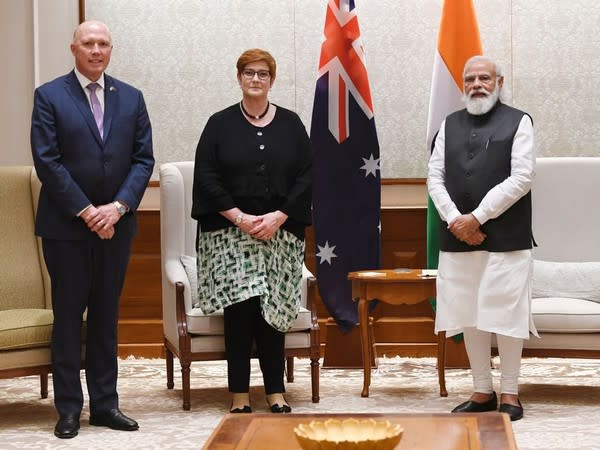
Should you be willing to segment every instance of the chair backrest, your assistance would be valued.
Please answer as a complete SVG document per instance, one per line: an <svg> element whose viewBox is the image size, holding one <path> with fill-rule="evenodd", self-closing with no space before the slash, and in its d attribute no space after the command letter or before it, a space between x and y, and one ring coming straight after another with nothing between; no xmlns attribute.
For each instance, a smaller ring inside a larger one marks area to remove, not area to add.
<svg viewBox="0 0 600 450"><path fill-rule="evenodd" d="M46 308L48 309L52 309L51 282L47 267L44 260L42 246L42 239L38 236L36 239L38 247L39 259L41 268L44 287ZM41 187L41 182L37 175L35 168L32 167L30 180L31 182L31 187L34 215L34 220L37 212Z"/></svg>
<svg viewBox="0 0 600 450"><path fill-rule="evenodd" d="M570 261L575 262L600 261L600 201L600 157L549 157L537 159L535 179L532 188L533 234L538 246L534 250L535 259L549 261Z"/></svg>
<svg viewBox="0 0 600 450"><path fill-rule="evenodd" d="M162 276L165 276L164 265L171 261L180 261L181 255L196 256L196 250L195 245L197 229L197 221L191 218L193 176L194 165L192 161L165 163L159 167L160 184L160 200L161 256L163 267ZM301 305L306 307L307 301L307 285L303 281L302 286ZM191 300L187 291L185 295L186 310L191 309ZM163 297L165 298L169 295L166 282L163 277ZM303 270L303 277L313 276L304 265Z"/></svg>
<svg viewBox="0 0 600 450"><path fill-rule="evenodd" d="M45 266L42 259L38 240L35 235L35 204L37 200L37 192L32 192L32 166L12 166L8 167L0 167L0 310L27 308L47 308L46 293L44 285L44 274Z"/></svg>
<svg viewBox="0 0 600 450"><path fill-rule="evenodd" d="M167 266L184 270L181 259L182 255L185 255L196 258L195 242L197 229L197 221L191 218L193 171L194 162L187 161L185 162L175 162L162 164L159 169L160 183L160 211L162 278L163 318L165 336L169 336L172 342L176 342L177 329L172 329L171 325L177 323L173 310L166 299L174 299L175 292L167 280ZM184 293L184 304L187 312L192 311L192 288L189 275L184 274L176 278L186 286Z"/></svg>
<svg viewBox="0 0 600 450"><path fill-rule="evenodd" d="M178 258L182 255L196 256L195 244L197 225L197 221L191 218L193 173L194 167L194 161L186 161L184 162L175 162L162 164L159 169L160 181L161 215L161 249L164 260Z"/></svg>

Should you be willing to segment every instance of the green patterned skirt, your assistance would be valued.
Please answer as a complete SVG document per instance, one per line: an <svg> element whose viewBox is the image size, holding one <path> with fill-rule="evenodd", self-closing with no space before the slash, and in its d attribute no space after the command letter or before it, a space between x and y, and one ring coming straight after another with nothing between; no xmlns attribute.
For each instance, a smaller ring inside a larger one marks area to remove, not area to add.
<svg viewBox="0 0 600 450"><path fill-rule="evenodd" d="M301 286L304 251L304 241L299 239L291 233L281 229L277 231L271 240L265 241L255 239L236 228L230 227L222 230L200 233L198 255L198 289L200 308L206 314L210 314L229 306L256 296L261 297L261 311L266 322L279 331L286 332L296 319L301 296Z"/></svg>

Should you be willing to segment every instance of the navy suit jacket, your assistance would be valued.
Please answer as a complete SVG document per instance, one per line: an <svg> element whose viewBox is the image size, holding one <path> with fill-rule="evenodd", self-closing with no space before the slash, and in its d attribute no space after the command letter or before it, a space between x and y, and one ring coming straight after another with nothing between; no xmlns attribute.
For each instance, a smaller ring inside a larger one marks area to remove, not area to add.
<svg viewBox="0 0 600 450"><path fill-rule="evenodd" d="M135 233L136 223L134 213L140 203L153 169L154 163L151 126L142 93L137 89L105 74L104 107L104 139L100 137L88 99L73 71L41 86L35 90L31 134L31 145L35 168L42 183L36 219L36 234L44 238L64 240L76 240L91 239L96 237L77 214L89 204L100 205L119 200L127 204L131 211L120 219L115 226L115 233Z"/></svg>

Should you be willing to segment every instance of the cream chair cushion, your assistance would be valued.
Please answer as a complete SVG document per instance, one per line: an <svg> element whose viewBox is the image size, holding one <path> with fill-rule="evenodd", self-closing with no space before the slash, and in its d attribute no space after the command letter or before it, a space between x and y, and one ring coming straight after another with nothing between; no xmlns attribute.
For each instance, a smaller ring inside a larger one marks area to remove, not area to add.
<svg viewBox="0 0 600 450"><path fill-rule="evenodd" d="M532 299L532 309L533 319L538 332L561 333L600 333L600 304L592 301L573 298L553 297L546 297ZM596 338L600 339L600 335Z"/></svg>
<svg viewBox="0 0 600 450"><path fill-rule="evenodd" d="M180 259L184 267L190 285L193 308L186 313L187 320L188 332L192 334L203 335L220 335L221 340L224 333L223 313L220 311L210 314L204 314L198 306L197 273L196 257L181 254ZM311 312L301 305L299 309L298 317L293 324L289 332L301 331L310 329L311 325ZM305 292L303 292L302 299L303 304L305 305ZM304 275L307 276L307 271L304 271Z"/></svg>

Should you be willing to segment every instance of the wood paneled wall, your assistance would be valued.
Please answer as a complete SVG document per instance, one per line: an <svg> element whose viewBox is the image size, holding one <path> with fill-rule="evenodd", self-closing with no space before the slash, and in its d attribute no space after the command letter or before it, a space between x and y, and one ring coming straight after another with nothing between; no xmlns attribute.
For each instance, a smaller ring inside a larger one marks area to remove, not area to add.
<svg viewBox="0 0 600 450"><path fill-rule="evenodd" d="M140 210L138 214L138 233L134 241L131 259L121 300L119 327L119 355L123 357L130 355L153 358L164 356L163 348L161 292L160 235L160 219L158 210ZM432 356L436 354L436 338L433 332L433 314L431 306L427 303L409 306L378 305L373 312L374 332L378 355ZM409 207L405 208L382 208L381 213L382 253L382 268L425 267L426 255L426 207ZM307 231L306 259L307 267L315 274L314 240L311 227ZM329 315L319 298L318 308L322 345L326 346L327 336L325 324ZM450 340L449 361L452 367L455 351L460 361L465 360L459 345L456 349ZM459 361L458 366L465 365Z"/></svg>
<svg viewBox="0 0 600 450"><path fill-rule="evenodd" d="M160 227L160 215L159 210L139 210L138 214L138 232L133 242L132 253L120 302L119 331L119 356L124 357L131 355L151 358L164 357L163 343L161 289Z"/></svg>

